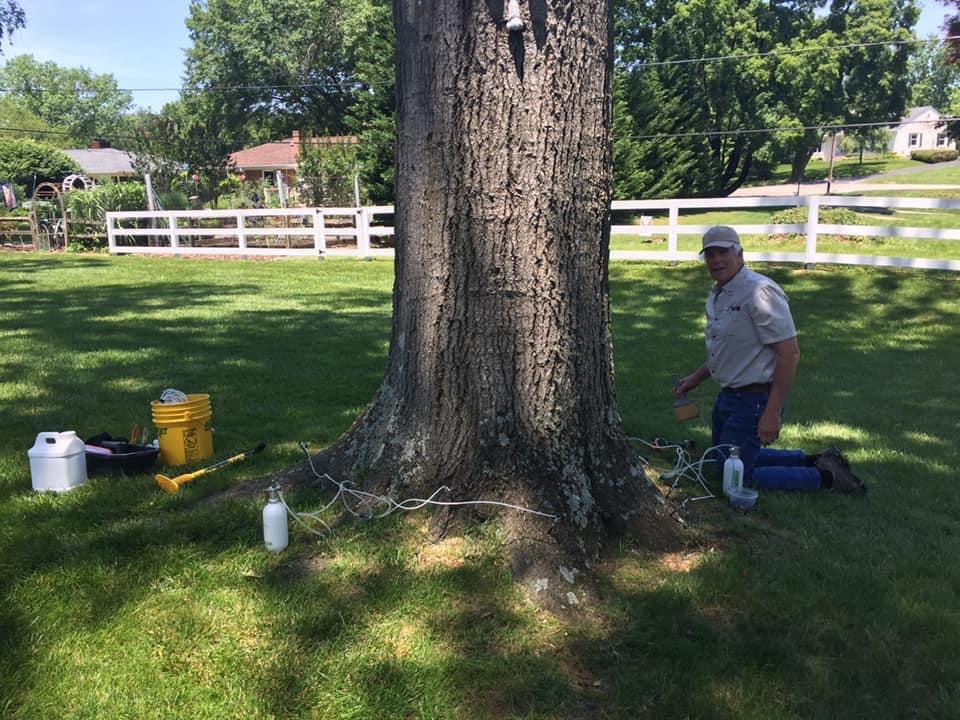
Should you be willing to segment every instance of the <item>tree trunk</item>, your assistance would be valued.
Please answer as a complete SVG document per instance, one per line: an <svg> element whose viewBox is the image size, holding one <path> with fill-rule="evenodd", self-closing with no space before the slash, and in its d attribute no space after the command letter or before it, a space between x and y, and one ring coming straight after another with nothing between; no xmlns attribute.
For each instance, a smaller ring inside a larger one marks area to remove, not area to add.
<svg viewBox="0 0 960 720"><path fill-rule="evenodd" d="M795 141L791 163L791 172L789 180L790 183L798 183L802 181L807 166L814 152L814 147L823 139L820 135L809 132L804 133L802 139Z"/></svg>
<svg viewBox="0 0 960 720"><path fill-rule="evenodd" d="M392 334L385 379L373 403L353 427L327 454L327 466L345 468L360 482L397 497L424 496L444 484L452 490L441 500L497 499L556 515L556 521L508 510L499 511L510 533L516 571L540 582L549 562L590 564L608 541L632 525L652 530L663 515L663 503L645 475L623 431L616 408L608 304L609 205L611 194L611 24L609 3L521 2L524 31L507 32L504 2L394 0L398 55L397 78L396 270Z"/></svg>

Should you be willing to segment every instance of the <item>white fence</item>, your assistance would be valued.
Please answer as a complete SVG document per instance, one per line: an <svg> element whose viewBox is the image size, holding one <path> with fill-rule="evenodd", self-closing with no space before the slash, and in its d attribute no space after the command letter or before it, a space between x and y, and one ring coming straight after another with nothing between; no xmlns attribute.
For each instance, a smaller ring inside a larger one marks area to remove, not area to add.
<svg viewBox="0 0 960 720"><path fill-rule="evenodd" d="M347 255L363 258L394 253L390 244L375 248L376 238L391 238L393 227L375 222L378 216L393 215L392 205L355 208L308 208L277 210L225 210L203 211L117 212L106 214L110 253L198 255ZM698 260L698 249L679 250L680 236L701 236L710 226L681 223L682 210L808 207L808 222L795 224L733 225L743 235L802 234L806 239L804 252L744 252L747 260L802 263L809 266L824 263L903 267L960 271L960 260L826 253L818 251L818 236L827 235L960 241L960 229L826 224L819 221L821 207L945 210L960 210L960 201L916 198L819 196L792 196L630 201L614 201L611 209L618 213L635 213L642 219L639 224L613 225L612 235L666 236L666 250L612 250L610 259L669 261ZM654 215L665 215L666 222L652 219Z"/></svg>
<svg viewBox="0 0 960 720"><path fill-rule="evenodd" d="M392 206L371 206L358 208L322 208L107 212L106 219L109 252L116 254L291 256L349 255L367 258L377 255L392 255L392 248L374 247L372 239L393 236L393 226L374 223L378 215L393 215Z"/></svg>
<svg viewBox="0 0 960 720"><path fill-rule="evenodd" d="M678 239L681 235L702 235L711 225L680 224L681 210L721 210L766 207L778 208L804 206L808 208L807 222L795 224L733 225L741 235L803 234L806 239L805 252L751 252L745 248L744 255L747 260L803 263L809 266L822 263L904 267L960 271L960 260L952 260L855 254L841 254L818 252L817 245L818 235L842 235L871 237L929 239L953 241L960 240L960 229L827 224L819 222L820 207L929 209L936 210L960 210L960 200L914 198L819 196L792 196L788 197L750 197L638 201L613 201L613 211L628 211L640 213L667 213L667 224L614 225L611 229L612 235L667 236L667 249L659 251L611 251L611 259L680 261L698 259L698 250L680 251Z"/></svg>

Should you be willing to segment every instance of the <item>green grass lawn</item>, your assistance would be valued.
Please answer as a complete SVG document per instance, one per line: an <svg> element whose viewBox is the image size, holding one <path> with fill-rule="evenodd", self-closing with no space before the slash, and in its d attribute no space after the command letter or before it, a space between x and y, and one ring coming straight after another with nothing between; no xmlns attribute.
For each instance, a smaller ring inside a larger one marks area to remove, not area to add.
<svg viewBox="0 0 960 720"><path fill-rule="evenodd" d="M921 171L902 174L893 174L879 177L874 180L879 183L933 184L960 184L960 165L952 164L948 165L930 164L920 164L926 167Z"/></svg>
<svg viewBox="0 0 960 720"><path fill-rule="evenodd" d="M852 180L882 173L924 166L930 166L916 160L888 157L865 156L862 163L855 157L835 160L833 167L833 180ZM827 161L813 159L808 163L803 175L803 182L820 182L826 179L831 166ZM762 181L750 180L747 185L779 185L790 182L790 165L784 164L774 168L771 177Z"/></svg>
<svg viewBox="0 0 960 720"><path fill-rule="evenodd" d="M834 162L833 177L836 180L864 178L873 175L908 168L931 167L927 164L909 159L886 157L866 156L861 164L857 156L838 160ZM811 159L804 172L803 182L817 182L826 180L829 170L829 163L823 160ZM774 169L771 178L760 181L750 181L747 185L762 185L781 184L789 182L791 168L789 164L781 164Z"/></svg>
<svg viewBox="0 0 960 720"><path fill-rule="evenodd" d="M346 430L379 386L390 328L392 264L380 261L221 261L0 253L0 626L0 717L19 718L638 718L948 718L960 707L960 495L956 491L960 347L960 275L838 267L766 267L789 293L800 330L802 360L782 443L811 450L840 443L870 487L866 498L816 494L763 493L756 513L735 513L716 500L691 504L684 551L657 554L628 539L598 573L599 602L572 618L550 616L531 605L510 579L501 537L492 525L430 544L423 514L366 523L345 520L323 539L293 527L289 550L272 557L262 548L259 499L221 498L224 489L299 462L298 440L320 448ZM627 432L638 437L689 438L706 447L710 388L695 393L702 419L681 427L672 419L670 377L692 369L702 356L702 305L709 283L700 266L613 263L610 272L619 406ZM168 386L212 395L217 459L267 441L267 452L194 482L175 497L161 493L148 475L93 480L61 496L32 494L26 452L40 430L125 433L133 423L150 424L150 400ZM329 495L301 490L286 498L298 510L316 510ZM656 468L668 468L667 458L650 456Z"/></svg>

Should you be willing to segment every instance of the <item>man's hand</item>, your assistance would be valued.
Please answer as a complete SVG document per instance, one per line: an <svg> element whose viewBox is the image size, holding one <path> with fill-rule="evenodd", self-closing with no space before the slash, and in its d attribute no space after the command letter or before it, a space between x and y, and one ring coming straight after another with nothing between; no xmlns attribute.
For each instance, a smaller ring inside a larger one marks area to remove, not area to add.
<svg viewBox="0 0 960 720"><path fill-rule="evenodd" d="M694 389L704 380L710 376L709 370L705 364L691 374L679 380L673 389L674 396L685 398L688 392Z"/></svg>
<svg viewBox="0 0 960 720"><path fill-rule="evenodd" d="M771 344L777 356L771 387L766 407L758 422L757 436L763 445L769 445L778 439L782 423L782 410L792 388L799 360L800 353L797 338L793 337L786 340Z"/></svg>
<svg viewBox="0 0 960 720"><path fill-rule="evenodd" d="M695 388L699 385L699 381L694 374L681 379L673 389L673 394L677 397L686 397L687 393Z"/></svg>
<svg viewBox="0 0 960 720"><path fill-rule="evenodd" d="M772 410L768 405L758 421L758 436L761 443L764 446L770 445L778 439L782 425L780 413Z"/></svg>

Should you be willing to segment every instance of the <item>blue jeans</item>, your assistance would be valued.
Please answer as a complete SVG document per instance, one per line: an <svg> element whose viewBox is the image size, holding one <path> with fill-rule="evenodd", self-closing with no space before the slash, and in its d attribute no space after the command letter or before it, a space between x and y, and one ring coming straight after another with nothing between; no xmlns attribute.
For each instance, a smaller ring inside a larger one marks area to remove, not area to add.
<svg viewBox="0 0 960 720"><path fill-rule="evenodd" d="M768 393L749 393L721 391L716 400L712 415L712 445L726 444L737 445L740 449L740 456L744 466L744 483L757 488L815 491L821 487L821 474L815 467L807 466L807 455L801 450L780 450L762 447L758 435L758 422L767 405ZM718 471L722 471L723 462L729 456L729 447L724 447L714 452L718 462Z"/></svg>

